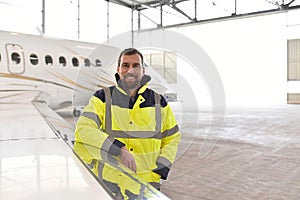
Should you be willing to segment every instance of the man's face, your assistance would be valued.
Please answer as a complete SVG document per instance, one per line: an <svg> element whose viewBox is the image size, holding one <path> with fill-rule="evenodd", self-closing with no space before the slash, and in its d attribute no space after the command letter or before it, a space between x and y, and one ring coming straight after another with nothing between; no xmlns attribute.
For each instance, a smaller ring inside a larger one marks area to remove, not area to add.
<svg viewBox="0 0 300 200"><path fill-rule="evenodd" d="M122 55L120 61L120 66L117 67L117 71L119 75L122 82L124 89L135 89L139 87L141 79L144 74L144 68L142 65L142 61L140 56L138 55L140 54L134 54L132 55Z"/></svg>

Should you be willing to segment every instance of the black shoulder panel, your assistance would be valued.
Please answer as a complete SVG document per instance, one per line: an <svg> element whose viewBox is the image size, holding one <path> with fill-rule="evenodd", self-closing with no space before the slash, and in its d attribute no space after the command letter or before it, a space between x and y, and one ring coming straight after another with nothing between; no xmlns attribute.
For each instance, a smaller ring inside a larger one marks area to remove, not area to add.
<svg viewBox="0 0 300 200"><path fill-rule="evenodd" d="M143 97L146 101L141 104L140 106L143 107L151 107L155 106L155 102L154 91L150 89L147 88L145 92L142 95ZM167 104L167 102L165 98L161 95L160 96L161 98L160 103L162 107L165 107Z"/></svg>
<svg viewBox="0 0 300 200"><path fill-rule="evenodd" d="M105 94L103 89L99 89L101 90L97 90L93 95L98 98L103 102L105 102Z"/></svg>
<svg viewBox="0 0 300 200"><path fill-rule="evenodd" d="M162 107L163 107L167 106L167 102L164 96L162 95L160 95L161 97L160 103Z"/></svg>
<svg viewBox="0 0 300 200"><path fill-rule="evenodd" d="M104 103L105 101L105 94L104 89L100 89L96 91L93 95L98 98ZM109 88L112 95L112 92L115 87L116 86L110 86Z"/></svg>

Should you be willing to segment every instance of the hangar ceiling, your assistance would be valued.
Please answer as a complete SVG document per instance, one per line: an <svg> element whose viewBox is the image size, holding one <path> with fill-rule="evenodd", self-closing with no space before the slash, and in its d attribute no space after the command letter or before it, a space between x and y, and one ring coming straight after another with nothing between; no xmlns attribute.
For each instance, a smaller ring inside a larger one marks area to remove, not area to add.
<svg viewBox="0 0 300 200"><path fill-rule="evenodd" d="M175 5L178 3L185 1L191 1L189 0L153 0L110 0L110 2L116 3L127 7L130 8L134 7L135 9L140 10L146 9L150 7L158 7L162 5L168 5L172 4Z"/></svg>
<svg viewBox="0 0 300 200"><path fill-rule="evenodd" d="M115 6L126 8L126 13L120 13L120 15L126 15L126 20L131 11L131 30L135 31L164 28L191 24L196 23L204 23L248 16L257 15L262 15L275 12L284 12L292 9L296 9L300 8L300 0L103 0L105 1L94 0L94 4L97 1L102 2L99 13L106 13L107 19L106 25L107 29L107 38L110 38L109 27L111 17L116 18L123 16L113 16L113 10ZM70 11L77 16L77 24L78 39L80 38L81 6L82 0L66 0L62 1L57 0L61 5L68 6L68 11L70 7L74 10ZM16 0L5 0L0 2L0 6L6 9L6 7L14 7L13 13L20 13L20 9L26 11L25 6L20 3ZM42 6L42 12L37 11L42 14L42 23L41 30L39 29L40 34L45 34L46 2L48 6L51 1L49 0L31 0L31 2L35 2L35 6L40 1ZM84 1L85 4L93 4L92 1L88 3ZM33 8L31 4L28 10ZM104 6L105 2L107 3L107 7ZM10 24L16 24L14 22Z"/></svg>
<svg viewBox="0 0 300 200"><path fill-rule="evenodd" d="M254 15L286 10L291 9L300 8L300 0L210 0L206 1L192 0L106 0L104 1L115 3L132 9L132 12L138 12L138 29L141 30L140 21L141 15L157 25L153 28L169 27L189 24L194 23L205 22L215 20L225 19L244 16ZM177 21L177 20L173 23L166 24L164 20L165 16L169 14L176 15L186 20ZM148 15L146 14L149 9L156 9L159 16ZM204 12L212 12L208 15L203 15ZM219 10L218 14L216 14L215 10ZM154 19L151 18L156 18L156 22Z"/></svg>

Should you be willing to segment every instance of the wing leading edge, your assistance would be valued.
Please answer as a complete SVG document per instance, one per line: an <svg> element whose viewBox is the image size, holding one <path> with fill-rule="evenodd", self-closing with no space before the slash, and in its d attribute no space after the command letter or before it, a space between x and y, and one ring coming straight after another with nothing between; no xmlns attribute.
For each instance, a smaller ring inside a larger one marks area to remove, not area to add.
<svg viewBox="0 0 300 200"><path fill-rule="evenodd" d="M98 181L87 171L85 167L72 150L60 137L56 129L48 123L42 118L40 113L42 109L46 110L47 105L40 102L31 103L33 95L27 95L23 96L22 101L14 101L15 94L2 93L1 96L7 98L0 98L0 195L0 199L4 200L29 199L33 200L60 199L113 199L109 192L104 188L100 186ZM54 115L49 113L45 113L48 118L58 119L58 114ZM59 123L64 124L64 133L67 130L71 131L70 126L68 128L63 120ZM17 93L18 98L25 94Z"/></svg>

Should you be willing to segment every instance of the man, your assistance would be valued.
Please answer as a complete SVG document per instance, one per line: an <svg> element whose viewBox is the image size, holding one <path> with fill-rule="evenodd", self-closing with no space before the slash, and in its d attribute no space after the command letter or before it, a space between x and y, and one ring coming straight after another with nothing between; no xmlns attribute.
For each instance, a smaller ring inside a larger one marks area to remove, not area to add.
<svg viewBox="0 0 300 200"><path fill-rule="evenodd" d="M117 85L106 88L96 91L83 111L82 115L78 120L75 133L76 143L86 144L89 146L99 148L103 152L107 152L128 168L135 174L158 189L160 188L160 179L167 179L170 168L175 158L180 140L181 135L172 111L165 98L147 87L151 77L145 74L143 55L137 50L133 48L123 50L119 56L116 76ZM108 169L106 165L98 167L94 160L101 157L97 151L89 150L88 155L93 154L90 159L85 156L85 161L92 169L95 174L108 185L122 185L120 179L116 174L116 170ZM77 151L80 155L85 153Z"/></svg>

